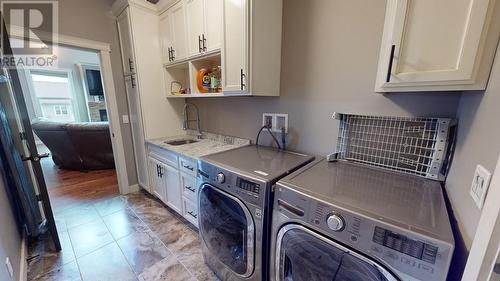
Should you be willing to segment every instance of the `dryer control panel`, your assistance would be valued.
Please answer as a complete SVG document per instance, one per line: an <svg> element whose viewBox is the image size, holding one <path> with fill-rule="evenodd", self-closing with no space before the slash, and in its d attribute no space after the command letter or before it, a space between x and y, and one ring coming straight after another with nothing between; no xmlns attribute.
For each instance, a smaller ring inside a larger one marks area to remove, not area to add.
<svg viewBox="0 0 500 281"><path fill-rule="evenodd" d="M276 191L274 208L291 219L301 221L306 225L316 230L320 233L368 257L382 262L385 266L405 280L445 281L453 250L453 246L447 243L429 237L414 231L404 229L398 224L385 221L381 218L377 219L353 210L323 202L286 188L277 187Z"/></svg>

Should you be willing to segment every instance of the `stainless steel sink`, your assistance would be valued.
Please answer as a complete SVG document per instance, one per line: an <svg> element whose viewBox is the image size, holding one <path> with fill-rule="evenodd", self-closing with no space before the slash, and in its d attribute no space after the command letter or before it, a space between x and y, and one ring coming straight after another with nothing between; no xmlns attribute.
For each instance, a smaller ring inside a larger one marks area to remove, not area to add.
<svg viewBox="0 0 500 281"><path fill-rule="evenodd" d="M183 140L178 140L166 141L165 143L169 145L177 146L189 144L200 142L198 140L190 139L181 139Z"/></svg>

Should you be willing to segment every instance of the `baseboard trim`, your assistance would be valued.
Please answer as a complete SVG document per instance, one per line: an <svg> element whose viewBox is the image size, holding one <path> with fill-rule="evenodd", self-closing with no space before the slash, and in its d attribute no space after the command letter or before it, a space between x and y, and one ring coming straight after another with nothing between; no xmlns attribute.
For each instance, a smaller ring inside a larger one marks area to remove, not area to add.
<svg viewBox="0 0 500 281"><path fill-rule="evenodd" d="M140 188L139 184L133 184L135 185L130 185L129 187L129 191L130 193L137 192L141 189Z"/></svg>
<svg viewBox="0 0 500 281"><path fill-rule="evenodd" d="M27 240L25 235L24 234L21 243L20 263L19 277L19 281L27 281L28 277L28 272L27 253Z"/></svg>

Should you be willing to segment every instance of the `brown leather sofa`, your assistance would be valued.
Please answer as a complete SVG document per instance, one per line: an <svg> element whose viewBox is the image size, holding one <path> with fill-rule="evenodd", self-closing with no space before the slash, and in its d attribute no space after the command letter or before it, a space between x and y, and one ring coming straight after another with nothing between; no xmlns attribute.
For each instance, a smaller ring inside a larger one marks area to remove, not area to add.
<svg viewBox="0 0 500 281"><path fill-rule="evenodd" d="M47 147L50 150L54 163L58 166L65 169L86 171L84 170L91 170L111 169L115 168L108 122L80 123L60 123L37 119L32 122L32 127L34 132Z"/></svg>

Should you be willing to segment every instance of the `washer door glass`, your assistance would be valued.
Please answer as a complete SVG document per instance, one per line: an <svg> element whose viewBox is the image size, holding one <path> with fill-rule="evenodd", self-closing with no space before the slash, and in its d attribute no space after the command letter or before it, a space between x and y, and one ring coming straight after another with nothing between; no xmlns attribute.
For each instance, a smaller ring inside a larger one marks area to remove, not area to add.
<svg viewBox="0 0 500 281"><path fill-rule="evenodd" d="M206 184L202 186L199 195L199 226L201 238L211 254L215 256L232 271L242 276L248 276L253 272L254 243L254 224L249 212L242 202L233 196Z"/></svg>
<svg viewBox="0 0 500 281"><path fill-rule="evenodd" d="M328 239L300 226L287 225L278 233L276 272L277 276L277 280L294 281L385 281L399 280L383 268L375 266L373 262L356 254L352 254L348 250Z"/></svg>

